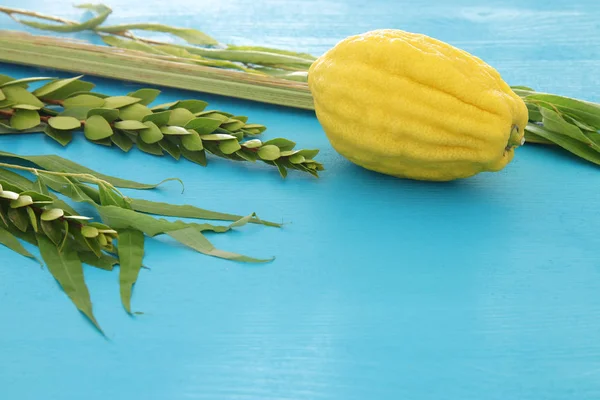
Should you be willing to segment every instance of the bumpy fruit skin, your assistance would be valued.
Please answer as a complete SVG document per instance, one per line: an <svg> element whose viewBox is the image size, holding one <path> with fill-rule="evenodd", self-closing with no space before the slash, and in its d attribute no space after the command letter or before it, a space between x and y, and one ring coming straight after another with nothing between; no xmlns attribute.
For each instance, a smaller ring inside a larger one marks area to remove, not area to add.
<svg viewBox="0 0 600 400"><path fill-rule="evenodd" d="M316 60L309 69L308 82L314 100L316 115L334 149L349 160L365 168L393 176L418 180L445 181L469 177L484 171L500 171L513 159L515 148L523 144L525 127L528 120L528 110L522 99L512 91L496 70L481 60L458 48L424 35L385 28L346 38Z"/></svg>

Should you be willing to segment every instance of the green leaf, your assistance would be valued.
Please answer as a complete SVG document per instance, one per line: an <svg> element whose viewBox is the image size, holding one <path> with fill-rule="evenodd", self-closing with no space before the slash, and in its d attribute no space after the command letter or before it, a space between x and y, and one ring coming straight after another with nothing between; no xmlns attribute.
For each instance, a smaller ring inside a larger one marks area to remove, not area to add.
<svg viewBox="0 0 600 400"><path fill-rule="evenodd" d="M123 305L127 312L131 314L131 299L133 286L137 280L142 264L144 253L144 236L142 232L132 229L119 230L118 248L118 252L120 264L120 271L119 276L121 300Z"/></svg>
<svg viewBox="0 0 600 400"><path fill-rule="evenodd" d="M98 115L101 116L109 122L112 122L119 118L120 113L118 109L104 108L93 108L88 111L87 116L88 118L94 115Z"/></svg>
<svg viewBox="0 0 600 400"><path fill-rule="evenodd" d="M181 127L185 126L191 120L195 118L194 114L188 110L184 108L175 108L171 111L168 123L169 125Z"/></svg>
<svg viewBox="0 0 600 400"><path fill-rule="evenodd" d="M81 4L83 5L76 5L77 8L84 8L96 12L98 15L82 23L74 24L50 24L19 18L12 16L13 19L25 25L38 29L56 32L78 32L86 30L91 30L103 23L113 10L103 5Z"/></svg>
<svg viewBox="0 0 600 400"><path fill-rule="evenodd" d="M25 130L33 128L40 124L40 117L38 112L33 110L16 110L10 120L10 123L13 128L20 130Z"/></svg>
<svg viewBox="0 0 600 400"><path fill-rule="evenodd" d="M92 305L88 289L85 283L82 265L77 253L68 245L64 247L62 252L58 252L58 247L42 234L38 234L37 239L41 255L47 265L50 272L76 307L95 325L98 330L102 331L93 313Z"/></svg>
<svg viewBox="0 0 600 400"><path fill-rule="evenodd" d="M127 106L120 109L120 119L125 120L134 120L139 122L143 121L145 117L152 114L152 112L149 108L141 104L138 103Z"/></svg>
<svg viewBox="0 0 600 400"><path fill-rule="evenodd" d="M173 107L174 106L178 103L180 102L178 101L174 101L176 102L172 102L164 103L151 107L151 110L154 111L158 110L162 110Z"/></svg>
<svg viewBox="0 0 600 400"><path fill-rule="evenodd" d="M6 97L3 91L0 88L0 101L2 101L6 99Z"/></svg>
<svg viewBox="0 0 600 400"><path fill-rule="evenodd" d="M186 109L192 113L197 113L202 111L208 106L207 102L201 100L191 99L186 100L181 100L174 104L171 108L175 109L180 108Z"/></svg>
<svg viewBox="0 0 600 400"><path fill-rule="evenodd" d="M51 100L63 100L76 93L81 94L89 91L93 89L95 85L93 83L79 80L78 79L72 81L68 83L64 86L50 93L43 95L44 99ZM37 95L36 90L33 94ZM49 86L52 82L48 84ZM70 78L69 80L74 78ZM38 89L42 89L42 87Z"/></svg>
<svg viewBox="0 0 600 400"><path fill-rule="evenodd" d="M292 51L271 48L258 46L243 46L229 45L226 47L230 50L253 51L267 52L269 53L280 54L298 57L313 61L316 60L316 57L310 54L306 53L300 53Z"/></svg>
<svg viewBox="0 0 600 400"><path fill-rule="evenodd" d="M533 124L528 124L525 130L545 139L586 160L595 164L600 165L600 153L582 142L565 135L560 134L549 130L543 127Z"/></svg>
<svg viewBox="0 0 600 400"><path fill-rule="evenodd" d="M23 256L30 258L39 262L39 260L23 247L23 246L13 234L1 227L0 228L0 244L4 245L13 251Z"/></svg>
<svg viewBox="0 0 600 400"><path fill-rule="evenodd" d="M79 107L98 108L103 107L105 103L105 100L101 98L88 94L83 94L67 98L63 104L65 108L75 107Z"/></svg>
<svg viewBox="0 0 600 400"><path fill-rule="evenodd" d="M54 94L61 89L66 87L73 82L78 80L84 76L80 75L71 78L65 79L56 79L52 81L33 91L33 94L39 98L42 98Z"/></svg>
<svg viewBox="0 0 600 400"><path fill-rule="evenodd" d="M201 117L220 120L219 121L222 123L230 119L230 117L234 115L224 112L220 111L216 111L210 110L212 111L207 111L201 112L194 114L198 117Z"/></svg>
<svg viewBox="0 0 600 400"><path fill-rule="evenodd" d="M205 135L213 133L220 125L221 121L217 119L211 118L201 117L196 117L188 122L185 126L186 129L192 129L201 135Z"/></svg>
<svg viewBox="0 0 600 400"><path fill-rule="evenodd" d="M231 119L227 121L223 123L222 123L221 127L231 132L232 132L236 131L244 127L245 123L241 121Z"/></svg>
<svg viewBox="0 0 600 400"><path fill-rule="evenodd" d="M257 152L246 150L247 149L242 149L238 151L237 150L236 154L247 161L252 162L253 162L257 161L258 157L256 153Z"/></svg>
<svg viewBox="0 0 600 400"><path fill-rule="evenodd" d="M204 33L194 29L173 27L161 24L153 23L136 23L132 24L123 24L103 27L98 30L102 32L116 33L128 30L142 30L169 33L179 37L191 44L202 45L215 45L219 44L218 41Z"/></svg>
<svg viewBox="0 0 600 400"><path fill-rule="evenodd" d="M263 144L261 140L259 139L252 139L242 143L242 146L249 149L253 149L261 147Z"/></svg>
<svg viewBox="0 0 600 400"><path fill-rule="evenodd" d="M220 142L219 143L219 148L223 153L228 155L234 153L242 148L241 147L241 146L237 140L228 140Z"/></svg>
<svg viewBox="0 0 600 400"><path fill-rule="evenodd" d="M145 124L139 121L133 120L125 120L123 121L118 121L114 123L115 128L125 130L137 130L146 129L147 127Z"/></svg>
<svg viewBox="0 0 600 400"><path fill-rule="evenodd" d="M87 138L91 140L99 140L110 137L114 133L109 123L102 117L98 115L93 115L87 119L84 128L84 133Z"/></svg>
<svg viewBox="0 0 600 400"><path fill-rule="evenodd" d="M27 85L23 85L23 84L27 84L33 82L44 81L48 80L52 80L55 78L49 77L31 77L29 78L25 78L13 80L0 84L1 89L2 88L6 88L5 87L17 85L22 87Z"/></svg>
<svg viewBox="0 0 600 400"><path fill-rule="evenodd" d="M17 192L7 190L5 187L4 190L0 192L0 198L8 199L10 200L14 200L18 199L19 195Z"/></svg>
<svg viewBox="0 0 600 400"><path fill-rule="evenodd" d="M33 200L31 196L20 194L18 198L10 201L10 207L13 208L20 208L28 206L33 204Z"/></svg>
<svg viewBox="0 0 600 400"><path fill-rule="evenodd" d="M562 96L540 93L536 93L525 97L525 102L533 102L545 108L552 108L554 107L561 112L566 113L578 119L584 123L592 126L600 130L600 104L585 101Z"/></svg>
<svg viewBox="0 0 600 400"><path fill-rule="evenodd" d="M215 248L204 235L193 227L188 227L181 229L167 232L168 235L183 244L201 253L211 256L225 259L238 261L242 262L259 263L272 261L275 258L265 259L259 259L221 250Z"/></svg>
<svg viewBox="0 0 600 400"><path fill-rule="evenodd" d="M131 208L122 197L115 193L108 187L105 184L101 183L99 185L99 204L104 206L113 205L122 208Z"/></svg>
<svg viewBox="0 0 600 400"><path fill-rule="evenodd" d="M77 129L81 127L80 121L75 118L71 117L59 116L55 116L57 117L52 117L48 119L48 124L54 129L63 131L66 130L70 130Z"/></svg>
<svg viewBox="0 0 600 400"><path fill-rule="evenodd" d="M274 145L278 147L282 151L291 150L295 147L296 143L292 141L282 138L276 138L267 141L262 144L267 145Z"/></svg>
<svg viewBox="0 0 600 400"><path fill-rule="evenodd" d="M32 227L34 232L36 233L39 231L38 226L37 217L32 207L26 207L26 209L25 209L28 215L30 224Z"/></svg>
<svg viewBox="0 0 600 400"><path fill-rule="evenodd" d="M203 150L203 147L202 140L197 132L192 130L189 135L183 136L181 139L181 143L187 150L192 151L198 151Z"/></svg>
<svg viewBox="0 0 600 400"><path fill-rule="evenodd" d="M160 90L148 88L144 88L128 93L128 97L133 97L141 99L140 104L144 105L148 105L153 102L160 93Z"/></svg>
<svg viewBox="0 0 600 400"><path fill-rule="evenodd" d="M162 140L158 142L159 146L164 150L172 157L177 160L179 160L181 155L181 151L178 145L169 140L165 138L165 139ZM190 136L192 135L187 135ZM184 138L186 137L185 135Z"/></svg>
<svg viewBox="0 0 600 400"><path fill-rule="evenodd" d="M290 156L288 159L292 164L300 164L306 161L305 157L300 154L297 153Z"/></svg>
<svg viewBox="0 0 600 400"><path fill-rule="evenodd" d="M207 135L201 135L201 139L204 141L217 141L230 140L232 139L236 140L235 136L234 136L227 134L209 134Z"/></svg>
<svg viewBox="0 0 600 400"><path fill-rule="evenodd" d="M110 140L122 150L122 151L127 152L133 147L133 142L129 137L117 130L116 130L110 138Z"/></svg>
<svg viewBox="0 0 600 400"><path fill-rule="evenodd" d="M112 271L114 266L119 263L118 259L112 256L106 254L102 254L99 258L92 252L83 251L79 253L79 257L82 262L91 266L108 271Z"/></svg>
<svg viewBox="0 0 600 400"><path fill-rule="evenodd" d="M205 166L207 165L206 155L204 150L198 151L192 151L188 150L184 147L181 147L180 149L183 156L190 161L191 161L200 165Z"/></svg>
<svg viewBox="0 0 600 400"><path fill-rule="evenodd" d="M148 121L143 123L147 128L140 131L138 136L146 143L152 144L160 141L164 136L161 131L154 122Z"/></svg>
<svg viewBox="0 0 600 400"><path fill-rule="evenodd" d="M258 151L258 155L261 159L269 161L277 160L280 156L280 148L274 145L263 145Z"/></svg>
<svg viewBox="0 0 600 400"><path fill-rule="evenodd" d="M296 153L303 156L307 159L312 159L318 155L319 151L320 150L314 149L316 150L311 150L303 149L305 150L300 150Z"/></svg>
<svg viewBox="0 0 600 400"><path fill-rule="evenodd" d="M190 133L188 130L179 126L164 126L159 128L164 135L189 135Z"/></svg>
<svg viewBox="0 0 600 400"><path fill-rule="evenodd" d="M82 235L87 238L94 238L98 236L99 234L98 229L92 226L87 225L83 225L85 226L82 226L81 231Z"/></svg>
<svg viewBox="0 0 600 400"><path fill-rule="evenodd" d="M63 229L63 221L57 220L52 221L40 220L40 226L43 232L56 246L60 246L62 244L64 235L62 231Z"/></svg>
<svg viewBox="0 0 600 400"><path fill-rule="evenodd" d="M141 101L141 99L133 97L127 96L111 96L104 99L105 102L103 106L105 108L120 108L131 105L137 103Z"/></svg>
<svg viewBox="0 0 600 400"><path fill-rule="evenodd" d="M587 144L591 144L592 142L588 137L584 135L582 131L576 126L569 123L562 118L559 114L552 110L545 108L541 108L540 111L543 117L542 122L544 127L551 131L566 135L572 138L580 141Z"/></svg>
<svg viewBox="0 0 600 400"><path fill-rule="evenodd" d="M160 147L158 143L147 143L142 140L140 140L136 142L138 149L149 154L157 155L160 156L164 155L162 148Z"/></svg>
<svg viewBox="0 0 600 400"><path fill-rule="evenodd" d="M13 109L32 110L36 110L36 111L41 109L41 107L37 106L30 105L26 104L16 104L12 106Z"/></svg>
<svg viewBox="0 0 600 400"><path fill-rule="evenodd" d="M40 219L43 221L48 221L48 222L56 220L64 216L64 212L62 209L58 208L54 208L52 209L48 209L44 211L41 215Z"/></svg>
<svg viewBox="0 0 600 400"><path fill-rule="evenodd" d="M80 106L74 106L76 107L72 107L66 108L61 112L58 114L59 116L72 117L82 121L86 119L91 109L90 107Z"/></svg>
<svg viewBox="0 0 600 400"><path fill-rule="evenodd" d="M158 126L162 126L167 124L171 113L171 109L166 111L156 112L152 114L150 114L146 116L142 119L142 122L152 122Z"/></svg>
<svg viewBox="0 0 600 400"><path fill-rule="evenodd" d="M26 211L22 209L9 208L7 211L7 215L9 219L16 228L23 232L25 232L29 226L29 217Z"/></svg>

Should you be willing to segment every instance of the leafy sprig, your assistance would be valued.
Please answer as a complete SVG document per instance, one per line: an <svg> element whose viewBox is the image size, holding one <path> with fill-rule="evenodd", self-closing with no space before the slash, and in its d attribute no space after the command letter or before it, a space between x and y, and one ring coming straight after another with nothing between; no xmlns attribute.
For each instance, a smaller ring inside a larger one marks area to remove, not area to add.
<svg viewBox="0 0 600 400"><path fill-rule="evenodd" d="M254 213L244 216L214 212L189 205L176 205L126 197L117 188L145 190L156 188L156 184L145 184L104 175L57 156L22 156L0 151L1 158L8 161L0 163L0 244L26 257L38 259L21 244L22 240L38 247L42 258L48 269L77 308L102 332L93 312L91 298L84 278L83 263L109 271L118 263L121 301L126 311L132 314L131 305L132 290L143 264L145 237L167 235L189 248L203 254L228 260L251 263L269 262L274 258L257 258L221 250L214 247L202 232L224 233L249 223L278 227L282 224L261 220ZM60 199L60 194L78 203L85 203L95 207L100 221L79 214L71 205ZM167 220L158 216L230 221L229 225ZM24 162L35 165L31 167L23 166ZM11 171L20 170L21 174Z"/></svg>
<svg viewBox="0 0 600 400"><path fill-rule="evenodd" d="M67 33L89 31L98 34L108 46L138 51L171 58L181 62L242 71L248 73L275 76L279 78L298 81L306 81L308 68L316 58L309 54L261 46L239 46L221 43L214 38L196 29L175 27L154 23L138 23L114 25L102 25L112 12L111 8L103 4L83 4L74 6L90 12L94 15L81 23L56 16L48 15L32 11L0 6L0 11L20 23L36 29ZM181 45L140 37L131 31L141 31L160 32L173 35L185 41L188 45ZM51 21L52 23L39 22L39 20ZM30 17L25 19L18 16Z"/></svg>
<svg viewBox="0 0 600 400"><path fill-rule="evenodd" d="M265 126L248 122L248 118L217 110L205 110L208 104L204 101L195 99L181 100L165 104L151 105L161 91L154 89L142 89L120 96L110 96L92 91L94 84L80 80L81 76L64 79L33 77L21 79L0 75L0 133L23 133L42 132L65 147L70 143L75 132L82 132L90 142L107 146L116 146L127 153L133 146L147 153L160 156L166 153L177 160L184 158L201 165L207 165L207 152L219 157L236 161L262 162L277 167L282 177L286 177L288 169L303 171L318 177L318 171L324 170L322 164L314 160L319 150L296 150L294 142L283 138L275 138L264 142L256 137L266 130ZM35 90L28 90L30 84L38 81L49 81Z"/></svg>
<svg viewBox="0 0 600 400"><path fill-rule="evenodd" d="M527 106L529 113L529 121L525 133L526 142L555 145L577 156L600 166L600 104L596 103L553 94L537 92L529 87L515 86L512 90L523 99Z"/></svg>

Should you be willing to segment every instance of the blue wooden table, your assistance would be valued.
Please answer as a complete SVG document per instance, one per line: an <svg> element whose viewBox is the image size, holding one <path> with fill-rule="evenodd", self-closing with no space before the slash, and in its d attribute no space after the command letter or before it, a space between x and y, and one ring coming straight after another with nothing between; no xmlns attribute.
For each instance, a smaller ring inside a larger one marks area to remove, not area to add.
<svg viewBox="0 0 600 400"><path fill-rule="evenodd" d="M210 237L219 247L256 256L277 256L271 264L252 266L202 256L163 239L148 239L146 262L152 269L142 271L134 293L133 308L146 314L131 319L120 307L117 273L85 269L96 314L110 340L96 333L64 295L46 269L0 247L0 398L9 400L69 399L352 400L596 400L600 398L600 169L556 149L527 144L504 171L449 184L420 183L386 177L356 167L334 153L313 113L183 91L164 90L159 100L198 98L209 101L211 108L249 116L250 120L268 126L265 137L288 137L303 147L322 149L318 158L327 168L318 179L292 172L284 182L271 168L212 159L207 167L150 156L133 149L129 154L78 140L64 149L42 136L0 136L0 149L23 154L57 154L108 174L141 181L158 181L175 175L185 180L186 192L173 183L142 197L234 213L256 212L263 218L291 222L282 229L248 225L234 234ZM600 102L600 3L594 0L424 1L359 0L112 1L111 23L156 22L201 29L223 42L273 46L320 54L344 37L376 28L399 28L429 34L470 51L496 67L509 83ZM71 8L72 1L3 0L1 4L79 19L82 12ZM141 85L89 77L104 94L123 94ZM71 75L0 63L0 72L18 77L41 75ZM0 28L23 29L6 17L0 15Z"/></svg>

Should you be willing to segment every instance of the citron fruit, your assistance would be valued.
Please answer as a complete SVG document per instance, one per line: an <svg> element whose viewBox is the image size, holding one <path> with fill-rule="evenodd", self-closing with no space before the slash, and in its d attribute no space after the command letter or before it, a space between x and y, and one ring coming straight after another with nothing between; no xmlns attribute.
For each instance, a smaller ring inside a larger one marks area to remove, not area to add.
<svg viewBox="0 0 600 400"><path fill-rule="evenodd" d="M478 58L460 49L425 35L390 29L383 29L349 37L341 41L314 62L308 71L308 84L314 100L316 115L333 148L350 161L370 170L399 177L419 180L446 181L469 177L484 171L500 171L513 159L515 149L524 143L524 130L528 120L528 110L523 100L514 93L496 70Z"/></svg>

